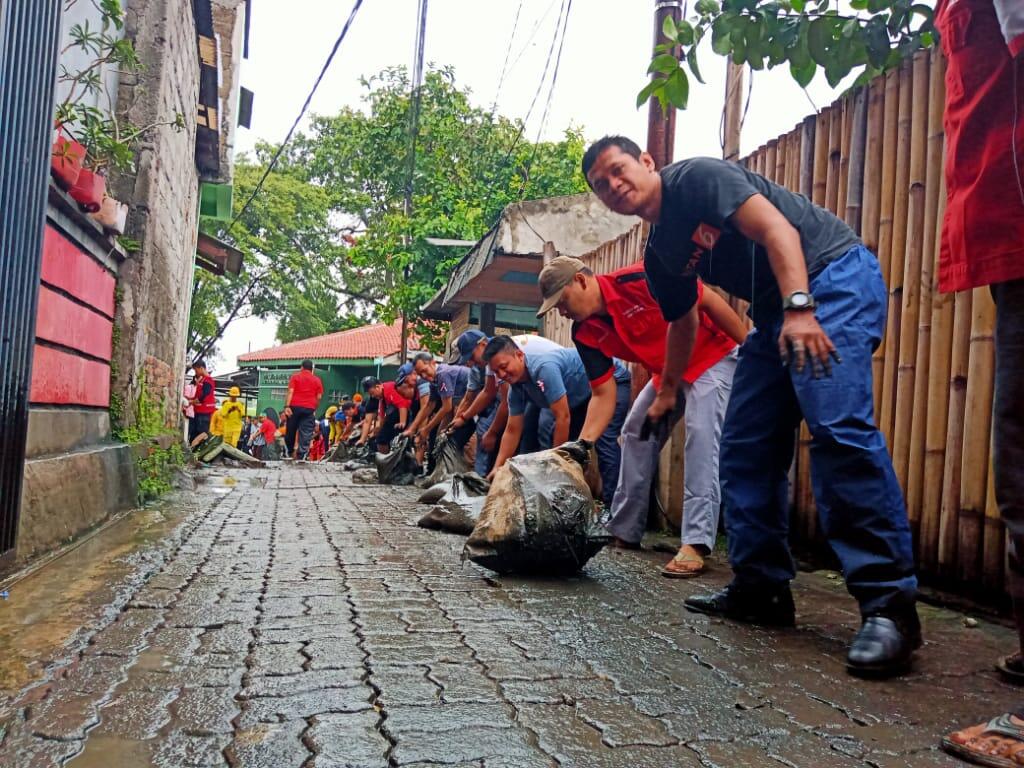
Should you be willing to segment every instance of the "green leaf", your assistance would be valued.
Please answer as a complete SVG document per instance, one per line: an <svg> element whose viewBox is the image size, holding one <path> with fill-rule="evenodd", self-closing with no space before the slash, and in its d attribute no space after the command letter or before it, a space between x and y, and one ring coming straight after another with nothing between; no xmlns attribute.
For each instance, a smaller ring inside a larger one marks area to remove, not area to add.
<svg viewBox="0 0 1024 768"><path fill-rule="evenodd" d="M677 69L665 82L665 96L669 104L679 109L685 109L688 101L689 87L688 79L685 71L681 69Z"/></svg>
<svg viewBox="0 0 1024 768"><path fill-rule="evenodd" d="M663 54L655 57L651 62L647 71L649 73L657 72L668 75L678 68L679 63L675 56L667 54Z"/></svg>
<svg viewBox="0 0 1024 768"><path fill-rule="evenodd" d="M817 69L816 63L808 57L805 64L799 65L791 61L790 66L790 72L795 81L802 87L807 87L813 79Z"/></svg>
<svg viewBox="0 0 1024 768"><path fill-rule="evenodd" d="M686 56L686 60L690 70L696 80L702 84L706 83L705 82L699 69L697 57L697 48L695 46L690 48Z"/></svg>
<svg viewBox="0 0 1024 768"><path fill-rule="evenodd" d="M662 34L669 40L675 41L677 37L677 27L674 19L671 15L667 15L664 19L662 27Z"/></svg>
<svg viewBox="0 0 1024 768"><path fill-rule="evenodd" d="M830 59L829 52L833 39L832 34L833 22L825 17L820 17L813 20L808 27L807 38L808 51L812 59L818 64L823 66L827 64Z"/></svg>
<svg viewBox="0 0 1024 768"><path fill-rule="evenodd" d="M694 27L688 22L684 20L678 24L676 40L682 45L691 45L694 41Z"/></svg>
<svg viewBox="0 0 1024 768"><path fill-rule="evenodd" d="M702 16L706 16L718 14L720 10L720 4L715 0L698 0L695 6L695 12Z"/></svg>
<svg viewBox="0 0 1024 768"><path fill-rule="evenodd" d="M869 0L850 0L849 4L852 10L866 10L869 4Z"/></svg>
<svg viewBox="0 0 1024 768"><path fill-rule="evenodd" d="M832 58L825 64L825 73L828 84L832 87L836 87L839 83L850 71L850 67L842 61Z"/></svg>
<svg viewBox="0 0 1024 768"><path fill-rule="evenodd" d="M732 50L732 42L730 38L730 31L726 21L725 17L718 17L712 25L712 50L719 55L728 55Z"/></svg>
<svg viewBox="0 0 1024 768"><path fill-rule="evenodd" d="M636 101L636 106L638 109L646 103L650 98L654 94L664 87L665 81L664 79L659 78L651 81L638 93Z"/></svg>

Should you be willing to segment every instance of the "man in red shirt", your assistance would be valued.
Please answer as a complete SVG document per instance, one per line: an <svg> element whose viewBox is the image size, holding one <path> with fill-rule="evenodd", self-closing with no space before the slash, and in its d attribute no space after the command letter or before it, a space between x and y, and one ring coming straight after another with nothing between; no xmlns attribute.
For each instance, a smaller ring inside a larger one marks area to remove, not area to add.
<svg viewBox="0 0 1024 768"><path fill-rule="evenodd" d="M381 427L376 439L378 452L386 453L391 450L391 442L398 433L405 429L407 424L414 391L413 385L408 382L405 374L400 372L397 380L385 382L380 385L378 420Z"/></svg>
<svg viewBox="0 0 1024 768"><path fill-rule="evenodd" d="M652 375L633 403L622 431L622 459L608 526L620 546L637 547L647 523L650 490L661 449L676 422L685 415L686 424L684 500L680 550L661 572L672 579L697 576L705 568L703 559L714 548L721 504L718 467L719 444L737 356L736 348L747 335L742 321L721 297L698 284L699 327L695 347L683 377L678 404L668 420L652 435L643 435L646 413L658 390L665 354L665 340L668 326L648 286L642 263L597 276L578 258L556 257L540 272L539 283L544 300L538 316L556 308L562 316L574 321L572 334L593 390L581 439L601 434L614 412L616 389L612 374L614 357L643 365Z"/></svg>
<svg viewBox="0 0 1024 768"><path fill-rule="evenodd" d="M996 305L995 386L993 429L993 461L995 497L1009 536L1007 575L1020 642L1020 651L1000 661L997 667L1006 680L1024 684L1024 429L1024 171L1024 3L1019 0L940 0L936 8L936 22L947 61L945 118L947 203L943 225L939 270L939 289L947 292L989 285ZM984 765L1024 765L1024 706L984 723L952 734L942 741L944 749L968 761Z"/></svg>
<svg viewBox="0 0 1024 768"><path fill-rule="evenodd" d="M194 362L193 367L195 374L195 393L193 398L188 401L194 409L194 415L189 424L189 440L190 444L194 442L198 436L205 433L209 434L211 416L216 409L215 384L214 379L208 375L205 361L201 359Z"/></svg>
<svg viewBox="0 0 1024 768"><path fill-rule="evenodd" d="M315 412L318 407L324 391L322 380L313 373L313 362L307 359L302 362L301 370L292 376L289 382L283 413L287 420L286 440L286 457L304 461L308 454L315 424ZM296 448L296 435L299 439Z"/></svg>

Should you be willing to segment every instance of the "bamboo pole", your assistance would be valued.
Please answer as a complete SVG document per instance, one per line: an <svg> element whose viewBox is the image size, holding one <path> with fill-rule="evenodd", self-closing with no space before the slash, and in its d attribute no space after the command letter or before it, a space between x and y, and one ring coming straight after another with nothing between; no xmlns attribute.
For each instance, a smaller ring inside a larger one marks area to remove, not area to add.
<svg viewBox="0 0 1024 768"><path fill-rule="evenodd" d="M896 384L902 323L902 303L907 222L908 190L913 93L911 62L904 62L899 71L899 100L897 126L897 156L894 200L891 229L888 320L884 360L882 396L882 407L879 425L886 437L891 451L893 444Z"/></svg>
<svg viewBox="0 0 1024 768"><path fill-rule="evenodd" d="M930 398L933 371L931 367L934 357L934 334L944 330L936 327L937 266L939 250L937 246L937 224L943 175L943 120L944 98L942 72L938 63L941 57L934 49L929 57L928 76L928 119L927 130L925 200L921 256L922 260L918 342L912 420L912 436L908 460L907 505L918 522L918 550L923 551L926 513L924 479L931 414L936 404ZM943 380L949 373L943 370L940 374Z"/></svg>
<svg viewBox="0 0 1024 768"><path fill-rule="evenodd" d="M899 94L899 72L891 69L885 76L881 178L879 209L878 244L877 253L882 274L888 283L891 259L892 220L895 195L895 182L897 147L897 129ZM881 426L882 405L885 399L884 390L884 379L886 340L884 336L881 343L873 353L872 364L874 387L876 423Z"/></svg>
<svg viewBox="0 0 1024 768"><path fill-rule="evenodd" d="M815 148L816 115L809 115L802 123L800 127L801 134L800 151L800 171L799 192L810 199L813 193Z"/></svg>
<svg viewBox="0 0 1024 768"><path fill-rule="evenodd" d="M811 200L817 205L824 207L826 199L826 187L828 156L828 143L830 119L828 107L815 118L814 135L814 157L813 162Z"/></svg>
<svg viewBox="0 0 1024 768"><path fill-rule="evenodd" d="M776 155L775 159L776 163L773 173L773 179L775 183L781 186L785 186L785 174L788 145L788 137L783 134L778 141Z"/></svg>
<svg viewBox="0 0 1024 768"><path fill-rule="evenodd" d="M775 182L775 175L776 157L779 143L777 139L773 139L768 142L765 157L765 165L764 176L771 181Z"/></svg>
<svg viewBox="0 0 1024 768"><path fill-rule="evenodd" d="M863 207L860 234L867 248L877 254L878 250L878 222L880 207L880 193L881 181L885 80L881 77L874 78L868 87L869 92L867 110L863 181Z"/></svg>
<svg viewBox="0 0 1024 768"><path fill-rule="evenodd" d="M994 470L991 459L989 465L984 524L984 550L982 568L982 587L989 593L1003 590L1004 566L1006 553L1005 548L1005 527L1001 518L995 496L994 483Z"/></svg>
<svg viewBox="0 0 1024 768"><path fill-rule="evenodd" d="M927 51L921 51L914 57L912 71L913 93L916 97L913 101L910 128L908 181L909 185L904 250L905 256L898 365L896 385L896 407L894 416L893 453L894 466L901 488L908 489L908 479L910 446L914 436L912 432L919 335L923 332L919 322L922 294L927 292L930 299L931 269L922 270L923 231L925 212L926 156L928 133L928 62ZM912 524L920 519L919 508L908 509ZM926 332L930 334L930 313L926 323ZM918 407L925 408L927 403L921 402Z"/></svg>
<svg viewBox="0 0 1024 768"><path fill-rule="evenodd" d="M791 191L799 193L801 180L802 132L798 125L790 134L789 156L787 162L787 167L789 171L789 182L787 186Z"/></svg>
<svg viewBox="0 0 1024 768"><path fill-rule="evenodd" d="M840 156L836 206L835 213L841 218L845 218L847 193L848 189L849 164L851 147L854 106L852 97L848 95L842 98L842 118L840 138Z"/></svg>
<svg viewBox="0 0 1024 768"><path fill-rule="evenodd" d="M850 139L844 213L846 224L859 233L861 229L863 206L868 97L868 88L862 87L853 94L852 99Z"/></svg>
<svg viewBox="0 0 1024 768"><path fill-rule="evenodd" d="M825 207L834 213L838 210L837 206L841 157L842 125L843 112L841 103L837 102L830 111L829 133L828 140L828 164L826 182L826 194Z"/></svg>
<svg viewBox="0 0 1024 768"><path fill-rule="evenodd" d="M959 515L961 488L965 408L971 327L971 307L973 295L971 291L963 291L955 295L946 429L942 500L939 527L939 539L937 553L937 571L944 576L952 576L956 570L959 529Z"/></svg>
<svg viewBox="0 0 1024 768"><path fill-rule="evenodd" d="M979 584L983 542L983 520L985 513L991 436L992 402L994 375L994 340L995 306L987 286L973 290L971 332L963 436L959 521L958 572L961 579L973 584Z"/></svg>

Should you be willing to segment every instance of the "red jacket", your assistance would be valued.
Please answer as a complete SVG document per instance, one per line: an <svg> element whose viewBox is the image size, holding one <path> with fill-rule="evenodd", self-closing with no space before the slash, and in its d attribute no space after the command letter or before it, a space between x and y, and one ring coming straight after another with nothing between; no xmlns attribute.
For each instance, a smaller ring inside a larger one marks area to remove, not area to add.
<svg viewBox="0 0 1024 768"><path fill-rule="evenodd" d="M940 290L946 293L1024 277L1024 65L1020 55L1024 48L1024 3L1020 0L938 0L936 22L947 61L945 119L947 204L943 221L938 280Z"/></svg>
<svg viewBox="0 0 1024 768"><path fill-rule="evenodd" d="M596 276L611 321L595 316L576 324L573 335L574 341L599 350L606 355L641 364L652 374L655 388L660 385L660 374L664 365L667 324L656 301L650 292L642 264L636 264L607 274ZM737 346L735 341L718 328L704 312L699 312L700 323L694 348L688 366L683 373L683 380L690 385ZM703 295L704 285L698 280L698 302ZM600 380L592 381L592 385L601 384Z"/></svg>
<svg viewBox="0 0 1024 768"><path fill-rule="evenodd" d="M204 376L197 379L196 384L196 397L200 398L198 403L194 407L194 412L198 414L211 414L217 409L215 393L215 382L213 378L209 376ZM203 390L205 385L209 386L209 392L204 396Z"/></svg>

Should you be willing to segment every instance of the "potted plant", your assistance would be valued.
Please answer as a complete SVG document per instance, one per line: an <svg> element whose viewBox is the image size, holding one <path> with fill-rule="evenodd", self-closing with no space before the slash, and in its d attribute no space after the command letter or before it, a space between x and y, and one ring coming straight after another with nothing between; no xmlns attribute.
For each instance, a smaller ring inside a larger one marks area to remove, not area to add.
<svg viewBox="0 0 1024 768"><path fill-rule="evenodd" d="M168 125L180 130L184 128L184 116L178 113L173 119L155 122L144 127L135 126L117 114L107 79L109 71L130 72L141 70L141 66L131 41L122 36L124 13L119 0L94 0L93 5L99 15L99 28L92 28L88 21L73 25L69 31L69 40L61 55L78 48L89 57L80 69L72 71L62 64L58 79L67 89L67 94L57 106L56 121L71 142L85 150L80 171L69 192L85 212L99 213L104 225L114 229L128 209L106 195L108 171L133 172L135 149L141 136L155 127ZM65 11L78 1L65 0Z"/></svg>
<svg viewBox="0 0 1024 768"><path fill-rule="evenodd" d="M77 182L82 169L86 154L86 148L79 142L65 133L62 126L58 124L56 136L51 155L51 174L57 184L63 189L68 190L75 186Z"/></svg>

